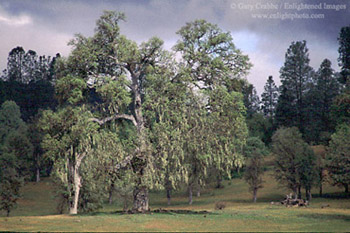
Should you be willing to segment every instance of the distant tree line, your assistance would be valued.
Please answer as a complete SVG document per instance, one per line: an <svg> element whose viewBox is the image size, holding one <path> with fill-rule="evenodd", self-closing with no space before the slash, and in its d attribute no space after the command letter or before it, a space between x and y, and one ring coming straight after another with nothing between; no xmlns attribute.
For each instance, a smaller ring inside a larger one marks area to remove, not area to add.
<svg viewBox="0 0 350 233"><path fill-rule="evenodd" d="M246 120L250 136L260 138L271 150L276 157L274 167L277 181L289 188L299 197L301 196L301 187L305 187L307 199L310 199L311 195L310 191L312 186L319 186L321 196L324 179L324 173L327 169L334 183L343 186L348 193L349 180L347 176L349 163L345 162L350 155L346 150L350 143L346 141L350 120L349 76L350 52L349 46L350 38L350 27L343 27L338 38L339 44L339 65L341 69L340 73L335 72L329 59L323 60L317 72L309 64L310 60L306 41L293 42L287 50L284 64L280 70L281 86L277 87L272 76L269 76L260 99L255 90L254 86L250 83L243 91L245 103L247 111ZM316 155L311 150L311 145L324 145L327 151L326 156Z"/></svg>

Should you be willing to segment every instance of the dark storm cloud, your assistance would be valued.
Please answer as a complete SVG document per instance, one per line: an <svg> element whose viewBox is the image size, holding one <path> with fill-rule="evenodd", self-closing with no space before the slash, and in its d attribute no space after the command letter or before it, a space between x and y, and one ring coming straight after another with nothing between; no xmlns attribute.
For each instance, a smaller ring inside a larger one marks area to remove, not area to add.
<svg viewBox="0 0 350 233"><path fill-rule="evenodd" d="M248 55L254 65L248 78L257 88L261 94L266 78L272 74L276 80L279 75L279 69L283 63L285 51L293 40L307 40L310 51L311 63L316 70L323 59L328 57L333 63L333 68L337 67L337 38L341 27L350 24L350 1L335 0L331 1L323 0L288 0L284 1L272 0L263 0L201 1L197 0L187 1L163 1L159 0L141 1L117 1L113 0L107 1L90 0L72 1L40 0L34 1L22 1L18 0L0 1L0 68L4 69L8 52L17 45L25 46L25 49L33 49L43 54L53 55L58 51L68 56L69 48L65 45L77 32L88 36L93 33L95 22L103 10L114 10L126 12L127 22L121 24L121 31L130 38L139 42L144 41L153 36L158 36L164 40L166 48L170 49L178 39L176 31L187 22L201 18L217 24L226 31L230 31L238 48ZM324 19L256 19L257 14L285 14L324 14ZM285 9L285 4L330 4L346 5L346 10L329 10L321 9L307 10ZM279 9L274 9L275 5Z"/></svg>

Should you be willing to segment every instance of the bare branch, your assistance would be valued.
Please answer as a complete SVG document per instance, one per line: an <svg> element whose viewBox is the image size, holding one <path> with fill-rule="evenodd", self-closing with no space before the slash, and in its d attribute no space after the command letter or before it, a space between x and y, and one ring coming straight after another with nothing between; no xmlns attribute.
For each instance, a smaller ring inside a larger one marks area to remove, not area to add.
<svg viewBox="0 0 350 233"><path fill-rule="evenodd" d="M137 127L137 123L134 116L133 115L123 114L115 114L117 115L110 116L100 120L101 119L94 118L90 118L89 121L92 121L98 123L100 125L102 125L110 121L120 119L130 120L134 125L135 126Z"/></svg>
<svg viewBox="0 0 350 233"><path fill-rule="evenodd" d="M117 58L114 56L109 55L108 57L114 60L115 61L117 66L121 67L126 69L127 68L127 64L125 63L119 63Z"/></svg>

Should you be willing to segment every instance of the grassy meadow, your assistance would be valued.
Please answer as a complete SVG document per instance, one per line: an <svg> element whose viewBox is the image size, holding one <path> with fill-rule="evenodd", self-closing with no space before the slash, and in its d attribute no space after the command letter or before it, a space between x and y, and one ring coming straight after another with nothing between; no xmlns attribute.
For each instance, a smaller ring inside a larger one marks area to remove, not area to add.
<svg viewBox="0 0 350 233"><path fill-rule="evenodd" d="M53 197L53 186L49 179L44 179L39 183L28 183L23 189L23 196L20 200L16 209L11 212L11 217L7 218L3 212L0 216L0 231L308 231L330 232L350 231L350 198L344 197L343 190L332 186L326 185L324 189L325 198L317 198L317 190L313 190L314 197L309 207L288 208L278 205L271 205L271 203L281 200L288 191L281 188L275 183L271 173L266 172L264 188L259 191L257 204L251 203L251 195L248 191L248 187L242 179L235 179L224 182L224 188L216 189L210 186L203 190L200 197L194 197L194 202L192 206L187 205L187 197L185 192L174 193L171 206L167 206L167 200L164 191L150 192L150 204L152 211L157 209L180 210L184 211L160 213L152 212L148 214L121 214L121 205L116 199L112 205L106 204L102 209L94 213L74 216L66 215L58 215L56 209L56 202ZM225 202L226 206L223 210L215 210L215 205L217 201ZM322 205L330 206L322 209ZM204 213L199 211L208 211Z"/></svg>

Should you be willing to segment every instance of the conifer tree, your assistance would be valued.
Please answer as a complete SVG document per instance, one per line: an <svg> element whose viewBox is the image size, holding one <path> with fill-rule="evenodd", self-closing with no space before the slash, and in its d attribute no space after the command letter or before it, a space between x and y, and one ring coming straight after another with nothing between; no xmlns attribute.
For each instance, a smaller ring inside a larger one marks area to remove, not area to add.
<svg viewBox="0 0 350 233"><path fill-rule="evenodd" d="M276 86L272 76L269 76L267 81L264 87L264 91L261 96L262 108L263 112L265 116L271 119L274 117L277 103L278 97L278 90L277 86Z"/></svg>
<svg viewBox="0 0 350 233"><path fill-rule="evenodd" d="M285 55L285 62L280 71L280 76L282 84L280 88L280 96L276 114L279 125L290 126L297 126L302 133L304 133L304 127L306 119L306 94L309 88L309 85L312 79L313 69L309 65L309 56L308 49L306 46L306 41L292 42ZM287 116L291 116L287 119L283 119Z"/></svg>
<svg viewBox="0 0 350 233"><path fill-rule="evenodd" d="M331 115L331 108L335 97L339 94L341 86L337 79L337 76L335 72L331 67L331 63L328 59L324 59L314 77L314 82L310 86L308 93L306 94L307 98L306 102L307 104L307 115L309 120L305 123L307 130L304 135L307 141L312 141L316 143L326 143L330 138L330 136L334 130L335 125L335 121Z"/></svg>
<svg viewBox="0 0 350 233"><path fill-rule="evenodd" d="M349 82L350 76L350 26L346 26L346 27L341 28L340 34L338 39L339 45L339 50L338 48L339 54L339 59L338 57L339 64L341 68L341 82L347 85L350 85L348 82Z"/></svg>

